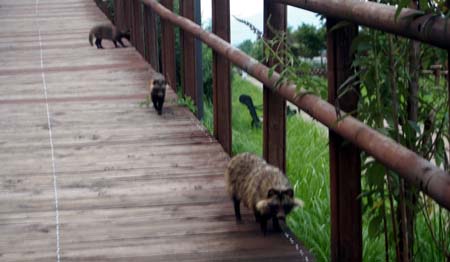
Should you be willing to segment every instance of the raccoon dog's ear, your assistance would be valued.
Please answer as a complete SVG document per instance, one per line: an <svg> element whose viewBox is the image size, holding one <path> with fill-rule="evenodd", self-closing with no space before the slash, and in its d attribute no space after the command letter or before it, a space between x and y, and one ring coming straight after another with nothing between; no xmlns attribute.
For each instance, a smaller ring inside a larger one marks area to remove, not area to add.
<svg viewBox="0 0 450 262"><path fill-rule="evenodd" d="M272 188L270 189L269 190L267 196L269 198L270 198L276 194L278 193L278 191Z"/></svg>
<svg viewBox="0 0 450 262"><path fill-rule="evenodd" d="M298 207L302 208L304 206L304 202L300 199L296 198L294 198L294 207Z"/></svg>

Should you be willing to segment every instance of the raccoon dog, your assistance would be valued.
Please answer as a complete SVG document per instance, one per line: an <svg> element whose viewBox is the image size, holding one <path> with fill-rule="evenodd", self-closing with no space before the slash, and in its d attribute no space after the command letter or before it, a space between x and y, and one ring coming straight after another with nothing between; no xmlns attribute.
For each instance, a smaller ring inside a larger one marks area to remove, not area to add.
<svg viewBox="0 0 450 262"><path fill-rule="evenodd" d="M149 81L149 89L152 101L153 104L155 109L158 113L160 115L162 114L162 110L165 98L166 89L167 85L167 81L165 80L164 76L158 73L153 77L153 79Z"/></svg>
<svg viewBox="0 0 450 262"><path fill-rule="evenodd" d="M226 186L228 192L234 203L235 214L237 222L241 221L240 206L241 201L249 208L253 210L257 222L259 222L264 236L267 230L267 221L272 218L274 230L281 231L279 220L285 221L286 215L290 213L293 208L303 206L303 202L299 199L294 198L294 192L286 176L277 168L268 164L264 160L257 156L249 153L244 153L236 156L231 159L225 172Z"/></svg>
<svg viewBox="0 0 450 262"><path fill-rule="evenodd" d="M89 34L89 41L92 47L93 45L93 38L96 38L95 43L98 49L103 49L103 46L101 45L102 39L106 39L111 40L114 44L116 48L118 47L117 42L123 47L126 47L122 41L122 38L126 38L126 39L130 40L130 33L128 32L123 32L119 30L114 26L109 24L101 24L103 25L98 25L92 28Z"/></svg>

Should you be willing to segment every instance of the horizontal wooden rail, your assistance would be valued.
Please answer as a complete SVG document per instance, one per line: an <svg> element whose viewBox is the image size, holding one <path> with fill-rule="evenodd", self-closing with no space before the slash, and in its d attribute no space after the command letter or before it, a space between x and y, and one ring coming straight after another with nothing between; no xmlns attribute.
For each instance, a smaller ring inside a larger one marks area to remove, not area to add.
<svg viewBox="0 0 450 262"><path fill-rule="evenodd" d="M100 10L104 13L111 22L114 22L114 18L110 11L109 9L108 11L108 6L107 2L100 0L95 0L96 5L98 6Z"/></svg>
<svg viewBox="0 0 450 262"><path fill-rule="evenodd" d="M341 19L361 25L391 33L433 45L445 49L450 49L450 22L443 18L435 16L431 14L419 16L412 20L415 14L421 14L416 10L408 8L404 8L397 19L395 19L396 7L378 3L356 0L295 0L273 0L273 1L293 6L324 15L330 17Z"/></svg>
<svg viewBox="0 0 450 262"><path fill-rule="evenodd" d="M276 84L281 75L275 73L269 78L269 68L265 66L246 54L215 35L204 30L198 25L183 17L176 15L161 5L155 0L142 0L145 4L149 6L162 18L190 33L201 40L214 50L222 55L260 81L274 90L283 97L328 127L372 156L386 166L396 172L430 196L446 209L450 210L450 175L445 171L437 167L417 154L376 131L353 117L349 116L339 120L334 106L314 95L310 94L304 90L298 92L295 85L287 85L276 88Z"/></svg>

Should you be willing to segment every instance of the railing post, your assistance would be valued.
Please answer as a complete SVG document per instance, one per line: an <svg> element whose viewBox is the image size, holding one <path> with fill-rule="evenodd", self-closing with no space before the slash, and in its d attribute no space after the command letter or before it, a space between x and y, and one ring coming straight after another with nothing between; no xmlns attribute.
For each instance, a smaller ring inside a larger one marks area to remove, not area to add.
<svg viewBox="0 0 450 262"><path fill-rule="evenodd" d="M197 109L197 118L201 119L203 116L203 91L202 68L202 63L201 42L197 40L190 34L180 29L181 45L181 50L183 58L182 64L183 72L183 94L192 98L196 105ZM201 25L200 0L181 0L181 15Z"/></svg>
<svg viewBox="0 0 450 262"><path fill-rule="evenodd" d="M278 167L285 172L286 168L286 101L268 87L264 85L263 98L263 155L267 162ZM287 7L283 4L277 4L269 0L264 0L264 35L266 39L271 39L275 36L277 32L272 32L272 29L281 32L285 32L287 27ZM267 66L271 67L275 65L275 61L268 61ZM281 72L282 68L277 66L276 72ZM270 26L266 25L270 22Z"/></svg>
<svg viewBox="0 0 450 262"><path fill-rule="evenodd" d="M123 5L123 0L114 0L114 23L120 30L123 23L123 10L122 3Z"/></svg>
<svg viewBox="0 0 450 262"><path fill-rule="evenodd" d="M177 91L176 82L176 77L175 46L175 38L174 27L169 23L161 19L161 41L162 63L162 71L170 85L175 92ZM173 11L173 0L161 0L161 4L167 8Z"/></svg>
<svg viewBox="0 0 450 262"><path fill-rule="evenodd" d="M156 19L156 15L152 9L146 5L144 5L144 19L143 17L144 23L144 56L147 62L149 62L153 69L159 72L160 71L158 45L158 31Z"/></svg>
<svg viewBox="0 0 450 262"><path fill-rule="evenodd" d="M131 2L128 0L124 0L122 1L123 13L123 25L122 30L125 29L130 30L130 34L132 30L132 15L131 10L132 12Z"/></svg>
<svg viewBox="0 0 450 262"><path fill-rule="evenodd" d="M447 93L448 113L448 117L450 120L450 49L448 49L447 52L447 67L446 65L447 71ZM447 160L447 166L445 167L449 172L450 160L450 154L448 150L447 151L447 155L448 153ZM448 133L449 134L447 134L450 140L450 122L449 120ZM447 5L450 6L450 1L447 1Z"/></svg>
<svg viewBox="0 0 450 262"><path fill-rule="evenodd" d="M136 48L136 28L137 30L136 21L136 10L135 5L138 0L128 0L130 4L131 12L131 19L130 40L134 47L135 46Z"/></svg>
<svg viewBox="0 0 450 262"><path fill-rule="evenodd" d="M142 13L142 4L141 0L132 0L132 26L131 39L133 44L138 52L142 55L144 55L143 39L142 26L142 20L143 22Z"/></svg>
<svg viewBox="0 0 450 262"><path fill-rule="evenodd" d="M225 58L213 51L213 93L214 115L214 135L227 153L231 155L232 151L231 116L231 69L230 62ZM226 41L230 42L230 0L222 0L218 1L214 0L212 3L212 27L213 33L217 35Z"/></svg>
<svg viewBox="0 0 450 262"><path fill-rule="evenodd" d="M362 225L361 202L359 198L361 191L361 173L360 150L335 133L330 130L329 137L330 166L331 204L331 253L332 261L338 262L349 261L355 262L362 261ZM351 25L331 31L329 30L340 21L327 18L327 27L328 31L327 38L328 90L329 90L328 101L334 105L337 98L340 85L345 82L348 77L352 75L351 67L352 61L352 56L350 52L352 41L357 36L357 25ZM340 109L346 112L354 112L357 108L358 98L357 89L355 92L351 91L339 99Z"/></svg>

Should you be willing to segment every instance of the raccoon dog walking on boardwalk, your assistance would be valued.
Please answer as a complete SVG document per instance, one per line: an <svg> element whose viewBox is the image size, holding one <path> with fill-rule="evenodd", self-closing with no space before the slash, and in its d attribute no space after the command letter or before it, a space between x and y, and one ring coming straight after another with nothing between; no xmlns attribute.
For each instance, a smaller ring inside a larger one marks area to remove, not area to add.
<svg viewBox="0 0 450 262"><path fill-rule="evenodd" d="M149 82L148 86L152 101L153 104L155 109L160 116L162 114L162 110L165 98L166 90L168 84L163 75L159 73L156 73Z"/></svg>
<svg viewBox="0 0 450 262"><path fill-rule="evenodd" d="M293 208L303 206L303 202L299 199L294 198L294 192L288 180L281 170L275 167L270 165L258 156L248 153L244 153L236 156L231 159L225 172L226 186L229 194L233 201L234 205L236 220L241 222L240 205L241 200L247 208L252 208L257 222L259 222L263 233L265 234L267 230L267 221L272 218L274 230L280 231L279 219L284 221L287 214L289 214Z"/></svg>
<svg viewBox="0 0 450 262"><path fill-rule="evenodd" d="M93 47L93 40L95 37L95 43L97 47L97 48L102 49L103 47L101 43L102 39L106 39L111 40L114 44L116 48L118 47L117 42L123 47L126 47L122 41L122 38L126 38L126 39L130 40L130 34L127 32L123 32L118 29L114 26L109 24L101 24L103 25L98 25L92 28L89 34L89 42Z"/></svg>

